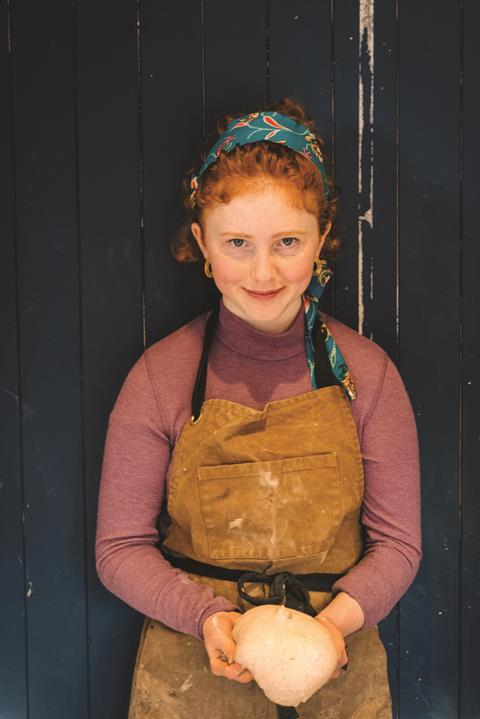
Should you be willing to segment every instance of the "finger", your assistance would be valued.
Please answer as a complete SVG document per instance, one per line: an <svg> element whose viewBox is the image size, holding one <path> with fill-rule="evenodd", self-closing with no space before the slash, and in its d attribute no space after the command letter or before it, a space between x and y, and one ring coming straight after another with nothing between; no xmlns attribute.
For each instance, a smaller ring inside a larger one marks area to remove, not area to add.
<svg viewBox="0 0 480 719"><path fill-rule="evenodd" d="M210 656L210 666L213 674L217 676L222 676L226 678L244 683L251 681L253 677L245 667L236 662L229 663L226 658L222 658L221 652L217 655Z"/></svg>
<svg viewBox="0 0 480 719"><path fill-rule="evenodd" d="M230 655L222 648L208 644L206 644L205 648L211 663L214 662L216 666L220 666L223 664L232 664L234 661L234 657L231 652Z"/></svg>
<svg viewBox="0 0 480 719"><path fill-rule="evenodd" d="M207 652L209 656L211 668L219 675L225 675L226 669L233 669L233 673L237 673L245 668L233 659L229 659L227 655L219 649L215 649L215 650Z"/></svg>
<svg viewBox="0 0 480 719"><path fill-rule="evenodd" d="M215 652L215 656L220 656L224 658L228 663L232 663L235 659L236 644L234 640L224 635L220 635L216 637L213 643L215 648L212 652ZM211 645L209 641L206 645L207 653L211 654L210 653L209 649Z"/></svg>
<svg viewBox="0 0 480 719"><path fill-rule="evenodd" d="M235 663L235 664L228 666L225 670L224 676L228 679L242 683L247 683L253 680L253 677L247 668L244 667Z"/></svg>

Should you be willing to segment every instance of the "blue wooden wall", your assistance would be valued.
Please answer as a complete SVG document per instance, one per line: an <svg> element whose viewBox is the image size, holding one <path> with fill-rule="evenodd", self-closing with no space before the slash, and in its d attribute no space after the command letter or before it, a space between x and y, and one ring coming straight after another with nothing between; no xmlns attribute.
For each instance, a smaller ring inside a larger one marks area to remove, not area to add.
<svg viewBox="0 0 480 719"><path fill-rule="evenodd" d="M2 719L125 719L141 616L106 591L96 577L93 553L97 495L107 418L126 373L146 347L206 309L210 300L200 268L178 266L169 253L169 241L181 218L179 183L219 113L250 110L250 105L292 94L316 117L330 148L330 166L343 193L338 212L344 226L344 243L326 301L326 310L384 347L400 368L415 410L421 444L424 540L424 560L414 585L380 628L388 649L395 718L479 719L480 703L476 645L480 642L480 441L478 361L480 346L478 310L480 118L478 85L480 6L475 0L259 0L180 0L169 4L156 0L4 0L0 7L0 330L2 341L0 364L1 459L0 470L0 715Z"/></svg>

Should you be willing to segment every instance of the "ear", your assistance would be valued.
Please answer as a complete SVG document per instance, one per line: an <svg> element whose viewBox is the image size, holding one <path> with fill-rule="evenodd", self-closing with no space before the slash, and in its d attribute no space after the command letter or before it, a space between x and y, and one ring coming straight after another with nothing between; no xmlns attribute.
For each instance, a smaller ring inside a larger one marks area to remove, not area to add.
<svg viewBox="0 0 480 719"><path fill-rule="evenodd" d="M320 238L319 243L317 256L320 256L321 251L323 247L325 241L331 229L332 225L333 224L329 221L328 221L325 226L324 232L320 234Z"/></svg>
<svg viewBox="0 0 480 719"><path fill-rule="evenodd" d="M193 222L191 225L191 231L205 259L208 260L208 255L206 247L204 241L202 228L198 222Z"/></svg>

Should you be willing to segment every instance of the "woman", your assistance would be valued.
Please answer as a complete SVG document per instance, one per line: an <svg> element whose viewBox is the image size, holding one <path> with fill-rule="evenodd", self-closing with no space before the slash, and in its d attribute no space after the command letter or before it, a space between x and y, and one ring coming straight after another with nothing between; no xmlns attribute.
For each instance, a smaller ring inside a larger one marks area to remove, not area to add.
<svg viewBox="0 0 480 719"><path fill-rule="evenodd" d="M129 372L110 415L100 489L96 550L98 574L107 588L146 616L137 658L130 705L130 719L149 717L286 717L363 719L392 717L385 651L376 626L412 583L421 558L418 441L411 404L395 365L379 346L318 309L318 301L331 274L323 258L334 252L339 244L332 234L336 203L317 137L301 106L287 98L265 111L223 120L219 137L196 174L184 187L188 221L174 241L173 252L180 261L204 260L205 275L212 277L222 296L218 306L147 349ZM243 612L259 603L281 602L311 614L328 628L339 656L332 680L297 709L276 707L263 694L246 668L235 663L232 630Z"/></svg>

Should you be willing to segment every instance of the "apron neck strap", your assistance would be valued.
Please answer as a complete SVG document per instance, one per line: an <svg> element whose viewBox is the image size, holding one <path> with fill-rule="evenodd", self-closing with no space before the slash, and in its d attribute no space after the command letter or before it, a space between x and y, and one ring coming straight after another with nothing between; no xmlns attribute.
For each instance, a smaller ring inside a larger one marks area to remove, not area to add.
<svg viewBox="0 0 480 719"><path fill-rule="evenodd" d="M191 402L192 422L198 421L205 397L208 361L210 349L213 342L220 312L220 304L216 304L206 321L202 351L192 394ZM337 384L343 386L333 373L327 351L325 338L322 332L322 323L317 312L312 332L312 337L314 352L314 374L317 388L329 386Z"/></svg>

